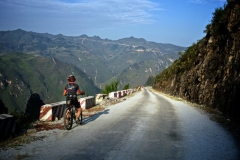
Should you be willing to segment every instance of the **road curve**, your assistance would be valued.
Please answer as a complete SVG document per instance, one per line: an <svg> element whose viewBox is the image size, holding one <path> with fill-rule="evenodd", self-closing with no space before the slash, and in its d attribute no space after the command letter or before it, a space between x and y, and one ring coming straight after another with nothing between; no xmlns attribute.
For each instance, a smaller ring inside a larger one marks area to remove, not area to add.
<svg viewBox="0 0 240 160"><path fill-rule="evenodd" d="M29 144L6 150L0 150L0 159L14 159L17 157L23 157L26 159L72 159L81 159L96 160L100 159L109 160L128 160L165 159L202 160L208 159L231 160L240 159L238 144L234 140L230 133L215 122L211 121L208 116L200 112L194 108L181 101L177 101L155 92L153 92L145 87L143 90L125 101L109 107L94 116L84 119L84 124L81 126L75 126L71 131L61 130L46 131L38 132L35 136L39 137L48 135L47 137L41 140L33 142Z"/></svg>

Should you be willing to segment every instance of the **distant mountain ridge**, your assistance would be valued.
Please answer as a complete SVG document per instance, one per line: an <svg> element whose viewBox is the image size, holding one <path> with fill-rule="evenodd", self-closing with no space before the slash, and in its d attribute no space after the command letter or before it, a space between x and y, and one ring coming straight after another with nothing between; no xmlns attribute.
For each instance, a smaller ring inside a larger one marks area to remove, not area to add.
<svg viewBox="0 0 240 160"><path fill-rule="evenodd" d="M138 71L140 75L145 75L145 70L151 69L153 72L148 72L150 76L154 76L160 72L164 68L170 65L173 61L179 57L178 53L185 50L187 48L170 44L164 44L147 41L141 38L136 38L132 37L116 40L102 39L98 36L88 37L87 35L75 36L65 36L61 34L53 35L46 33L27 32L23 30L20 29L12 31L0 31L0 55L8 54L14 52L21 52L29 54L45 56L46 57L53 57L67 63L73 64L84 72L87 73L98 87L103 86L115 77L121 79L120 89L124 83L128 83L131 82L131 87L144 84L148 78L148 76L143 76L141 81L135 83L135 77L128 76L129 80L125 79L127 73L126 69L132 65L140 63L142 64ZM159 62L164 61L163 64Z"/></svg>

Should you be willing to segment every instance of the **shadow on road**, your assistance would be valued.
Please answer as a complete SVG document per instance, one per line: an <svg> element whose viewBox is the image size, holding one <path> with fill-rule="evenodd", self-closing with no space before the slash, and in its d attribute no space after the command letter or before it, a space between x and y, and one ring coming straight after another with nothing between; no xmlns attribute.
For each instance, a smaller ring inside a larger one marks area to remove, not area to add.
<svg viewBox="0 0 240 160"><path fill-rule="evenodd" d="M101 112L99 112L93 115L83 119L82 124L83 125L84 125L95 120L99 117L104 114L109 114L109 109L107 109Z"/></svg>
<svg viewBox="0 0 240 160"><path fill-rule="evenodd" d="M85 118L84 117L81 125L84 125L95 120L99 117L104 114L109 114L109 109L107 109L101 112L99 112L95 114ZM75 120L73 123L72 129L79 126L80 125L76 124Z"/></svg>

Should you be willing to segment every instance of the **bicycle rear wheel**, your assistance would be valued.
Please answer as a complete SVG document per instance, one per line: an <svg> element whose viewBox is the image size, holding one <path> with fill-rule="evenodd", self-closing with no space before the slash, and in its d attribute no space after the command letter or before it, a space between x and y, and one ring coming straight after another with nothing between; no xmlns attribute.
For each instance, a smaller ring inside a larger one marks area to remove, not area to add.
<svg viewBox="0 0 240 160"><path fill-rule="evenodd" d="M72 113L71 108L67 107L66 109L65 107L63 119L64 121L64 125L67 130L70 130L72 127L73 121L73 117Z"/></svg>

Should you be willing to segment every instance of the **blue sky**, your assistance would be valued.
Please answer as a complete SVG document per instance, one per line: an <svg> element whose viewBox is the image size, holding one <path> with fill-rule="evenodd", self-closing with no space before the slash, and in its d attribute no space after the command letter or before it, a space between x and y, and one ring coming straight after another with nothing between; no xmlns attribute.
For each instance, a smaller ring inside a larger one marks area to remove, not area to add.
<svg viewBox="0 0 240 160"><path fill-rule="evenodd" d="M216 8L223 7L227 0L0 0L0 30L3 31L19 29L41 33L60 34L68 36L79 36L83 34L90 36L99 36L103 39L107 38L113 40L115 40L132 36L136 38L143 38L148 41L152 41L160 43L167 43L187 47L191 45L204 37L205 35L204 31L207 24L211 23L212 15Z"/></svg>

